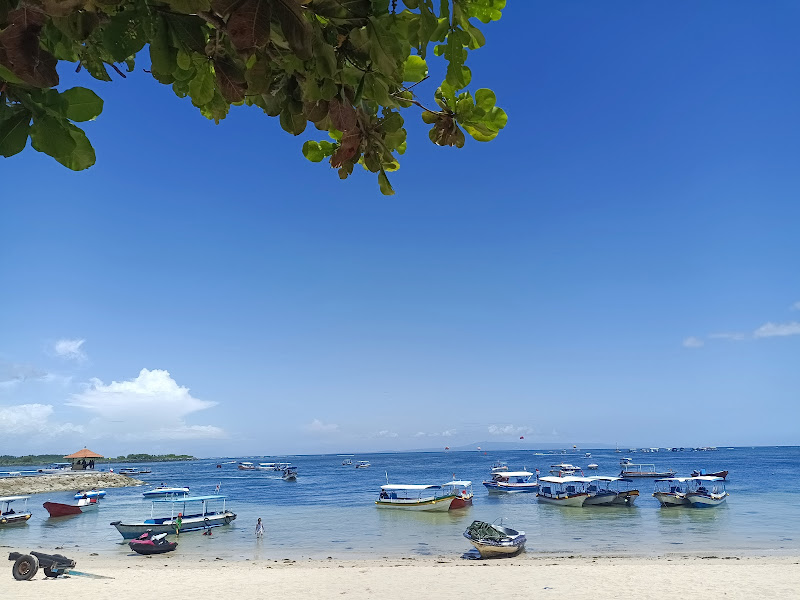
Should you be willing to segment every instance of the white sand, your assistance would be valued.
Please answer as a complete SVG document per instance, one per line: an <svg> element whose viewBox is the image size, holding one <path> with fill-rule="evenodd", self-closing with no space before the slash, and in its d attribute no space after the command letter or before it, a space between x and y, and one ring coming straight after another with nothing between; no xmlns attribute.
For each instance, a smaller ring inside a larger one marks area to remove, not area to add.
<svg viewBox="0 0 800 600"><path fill-rule="evenodd" d="M64 550L65 554L78 562L75 569L115 579L91 579L77 576L47 580L41 571L29 583L12 580L10 560L0 572L0 597L21 600L73 600L80 597L124 599L229 597L237 600L255 598L303 599L330 598L366 599L391 597L479 599L490 595L505 599L537 598L602 600L607 598L644 599L687 598L800 598L800 557L731 557L707 558L680 556L654 557L577 557L525 555L516 558L486 561L469 561L457 558L374 559L359 561L324 560L308 561L231 561L182 557L177 552L150 558L134 555L114 558L80 555Z"/></svg>

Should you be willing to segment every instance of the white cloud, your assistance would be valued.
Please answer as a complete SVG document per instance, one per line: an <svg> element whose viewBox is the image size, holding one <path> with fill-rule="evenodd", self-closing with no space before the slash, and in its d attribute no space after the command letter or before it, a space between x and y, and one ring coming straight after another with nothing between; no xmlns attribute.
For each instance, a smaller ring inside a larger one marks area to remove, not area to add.
<svg viewBox="0 0 800 600"><path fill-rule="evenodd" d="M457 432L457 431L453 429L449 429L444 431L440 434L443 437L450 437L454 436Z"/></svg>
<svg viewBox="0 0 800 600"><path fill-rule="evenodd" d="M732 341L741 341L747 339L747 334L739 332L725 332L721 333L717 333L709 334L709 339L720 339Z"/></svg>
<svg viewBox="0 0 800 600"><path fill-rule="evenodd" d="M69 423L52 423L49 419L52 415L54 410L52 405L36 404L22 404L10 406L0 407L0 434L7 435L22 435L26 436L35 435L55 436L66 433L83 433L83 427Z"/></svg>
<svg viewBox="0 0 800 600"><path fill-rule="evenodd" d="M47 373L31 365L23 364L0 362L0 386L10 387L23 382L31 380L45 380L49 377Z"/></svg>
<svg viewBox="0 0 800 600"><path fill-rule="evenodd" d="M98 379L92 379L81 393L73 394L68 405L81 408L97 416L92 422L92 429L107 435L120 436L127 439L204 439L225 437L225 432L218 427L209 425L187 425L184 420L190 414L213 407L218 403L194 398L186 387L178 385L166 370L154 370L142 369L135 379L118 382L114 381L107 385Z"/></svg>
<svg viewBox="0 0 800 600"><path fill-rule="evenodd" d="M338 431L339 425L330 423L327 424L318 419L314 419L311 423L306 426L306 430L313 433L329 433L333 432Z"/></svg>
<svg viewBox="0 0 800 600"><path fill-rule="evenodd" d="M426 436L427 435L425 432L419 431L417 433L413 434L413 437L417 438Z"/></svg>
<svg viewBox="0 0 800 600"><path fill-rule="evenodd" d="M800 335L800 322L793 322L786 323L775 323L769 322L763 325L754 331L753 336L757 338L776 337L783 336Z"/></svg>
<svg viewBox="0 0 800 600"><path fill-rule="evenodd" d="M490 425L487 432L491 435L512 435L529 434L533 432L532 428L526 426L500 425Z"/></svg>
<svg viewBox="0 0 800 600"><path fill-rule="evenodd" d="M83 344L85 343L85 339L61 339L56 341L53 347L55 354L60 357L81 362L88 358L82 348Z"/></svg>
<svg viewBox="0 0 800 600"><path fill-rule="evenodd" d="M388 430L381 430L375 434L375 437L393 438L397 438L398 434L394 432L392 432Z"/></svg>
<svg viewBox="0 0 800 600"><path fill-rule="evenodd" d="M698 348L703 346L704 344L703 340L693 336L691 336L684 339L682 343L684 347L691 348Z"/></svg>

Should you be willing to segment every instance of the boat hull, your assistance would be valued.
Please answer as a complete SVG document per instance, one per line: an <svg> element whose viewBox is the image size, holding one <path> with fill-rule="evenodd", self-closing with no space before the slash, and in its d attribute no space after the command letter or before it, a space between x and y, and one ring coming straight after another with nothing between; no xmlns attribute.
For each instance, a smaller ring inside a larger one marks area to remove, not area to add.
<svg viewBox="0 0 800 600"><path fill-rule="evenodd" d="M582 507L588 496L588 494L579 494L571 496L561 497L556 497L546 496L537 493L537 500L542 503L552 504L561 506L578 507Z"/></svg>
<svg viewBox="0 0 800 600"><path fill-rule="evenodd" d="M662 507L685 506L691 503L686 499L685 494L678 494L667 492L655 492L653 495L660 503Z"/></svg>
<svg viewBox="0 0 800 600"><path fill-rule="evenodd" d="M135 552L142 555L146 555L161 554L173 551L177 548L177 542L170 542L162 544L156 544L139 542L134 540L129 543L129 547Z"/></svg>
<svg viewBox="0 0 800 600"><path fill-rule="evenodd" d="M6 514L0 515L0 525L9 525L25 523L29 519L32 517L31 513L23 512L25 513L20 513Z"/></svg>
<svg viewBox="0 0 800 600"><path fill-rule="evenodd" d="M508 542L502 542L496 545L486 543L468 538L469 542L478 550L482 558L492 558L508 556L514 556L523 551L526 539L523 535L521 541L515 540Z"/></svg>
<svg viewBox="0 0 800 600"><path fill-rule="evenodd" d="M188 496L189 492L187 488L187 490L164 491L162 490L153 490L146 492L142 494L144 498L173 497L171 496L179 497L184 496Z"/></svg>
<svg viewBox="0 0 800 600"><path fill-rule="evenodd" d="M632 506L639 495L638 490L629 490L629 491L617 493L616 497L611 504L615 505L621 505Z"/></svg>
<svg viewBox="0 0 800 600"><path fill-rule="evenodd" d="M592 505L596 506L603 505L609 505L613 503L617 496L616 492L603 492L590 496L584 500L583 506L587 506Z"/></svg>
<svg viewBox="0 0 800 600"><path fill-rule="evenodd" d="M704 508L717 506L725 502L728 494L697 495L689 493L686 498L692 507L700 508Z"/></svg>
<svg viewBox="0 0 800 600"><path fill-rule="evenodd" d="M154 519L155 522L131 523L112 522L124 539L134 539L149 531L154 535L163 533L176 534L174 519L169 517L165 519ZM228 525L238 516L228 510L224 513L208 514L204 516L183 517L180 531L181 533L206 529L212 527Z"/></svg>
<svg viewBox="0 0 800 600"><path fill-rule="evenodd" d="M625 478L666 478L675 477L675 471L661 472L649 472L627 471L623 470L618 477Z"/></svg>
<svg viewBox="0 0 800 600"><path fill-rule="evenodd" d="M473 496L466 497L462 496L458 496L452 499L450 506L450 510L465 508L473 504Z"/></svg>
<svg viewBox="0 0 800 600"><path fill-rule="evenodd" d="M492 481L486 481L482 483L490 493L509 493L532 492L536 492L539 486L538 483L507 483Z"/></svg>
<svg viewBox="0 0 800 600"><path fill-rule="evenodd" d="M378 500L375 503L378 508L383 508L405 510L412 511L445 512L449 510L454 496L445 497L432 499L423 499L419 501L411 500Z"/></svg>
<svg viewBox="0 0 800 600"><path fill-rule="evenodd" d="M89 504L82 506L72 505L50 502L46 502L42 505L48 512L51 517L58 517L82 514L83 510L97 506L96 503Z"/></svg>
<svg viewBox="0 0 800 600"><path fill-rule="evenodd" d="M81 492L75 494L73 498L77 500L83 498L102 498L106 496L106 492L102 490L92 490L94 491L89 491L81 493Z"/></svg>

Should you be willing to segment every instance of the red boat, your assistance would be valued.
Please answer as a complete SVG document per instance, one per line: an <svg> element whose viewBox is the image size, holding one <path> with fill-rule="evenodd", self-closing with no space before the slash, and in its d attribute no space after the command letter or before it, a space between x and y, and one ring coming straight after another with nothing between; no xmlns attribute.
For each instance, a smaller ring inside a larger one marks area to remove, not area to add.
<svg viewBox="0 0 800 600"><path fill-rule="evenodd" d="M95 508L98 506L98 499L96 498L81 498L75 505L51 502L46 502L42 505L49 513L51 517L58 517L72 515L82 514L83 510Z"/></svg>
<svg viewBox="0 0 800 600"><path fill-rule="evenodd" d="M449 489L452 495L454 496L449 508L450 510L464 508L473 504L473 493L470 481L452 481L441 485L442 488Z"/></svg>

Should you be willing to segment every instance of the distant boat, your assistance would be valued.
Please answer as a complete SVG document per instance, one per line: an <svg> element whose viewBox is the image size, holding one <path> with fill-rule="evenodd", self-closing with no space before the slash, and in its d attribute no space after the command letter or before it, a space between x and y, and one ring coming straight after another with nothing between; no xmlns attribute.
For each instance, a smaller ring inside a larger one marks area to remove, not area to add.
<svg viewBox="0 0 800 600"><path fill-rule="evenodd" d="M559 464L550 465L550 474L555 475L560 477L572 475L579 471L581 471L580 467L575 466L567 463L561 463Z"/></svg>
<svg viewBox="0 0 800 600"><path fill-rule="evenodd" d="M170 516L160 517L152 517L141 522L125 523L118 521L112 522L124 539L133 539L140 536L150 530L154 536L163 533L175 533L179 525L179 532L195 531L230 524L238 516L225 508L226 495L210 495L193 497L171 497L153 500L153 506L152 515L157 504L166 503L170 505L171 511ZM215 511L209 510L209 503L222 501L222 510ZM201 508L194 508L199 501ZM188 505L192 512L186 509ZM180 527L178 522L180 518Z"/></svg>
<svg viewBox="0 0 800 600"><path fill-rule="evenodd" d="M491 473L496 473L504 471L508 471L508 467L506 463L501 461L497 461L492 465L491 469Z"/></svg>
<svg viewBox="0 0 800 600"><path fill-rule="evenodd" d="M43 473L57 473L65 471L70 471L73 463L51 463L46 467L37 471Z"/></svg>
<svg viewBox="0 0 800 600"><path fill-rule="evenodd" d="M86 491L80 491L75 494L73 498L77 500L83 498L102 498L106 496L106 491L102 490L97 490L93 489Z"/></svg>
<svg viewBox="0 0 800 600"><path fill-rule="evenodd" d="M119 469L118 473L124 475L129 475L148 474L152 472L151 469L147 468L126 467L126 468Z"/></svg>
<svg viewBox="0 0 800 600"><path fill-rule="evenodd" d="M491 480L482 482L490 493L506 493L535 492L539 485L536 480L532 480L534 474L528 471L504 472L493 473Z"/></svg>
<svg viewBox="0 0 800 600"><path fill-rule="evenodd" d="M667 478L675 476L675 471L671 469L664 471L656 471L655 464L636 464L629 462L627 462L621 465L622 469L619 476L626 478L636 477L643 478Z"/></svg>
<svg viewBox="0 0 800 600"><path fill-rule="evenodd" d="M189 487L180 487L158 486L151 490L143 492L142 494L145 498L149 498L173 496L188 496L189 492Z"/></svg>
<svg viewBox="0 0 800 600"><path fill-rule="evenodd" d="M590 463L592 464L587 465L587 468L591 470L597 470L599 467L599 465L595 463Z"/></svg>
<svg viewBox="0 0 800 600"><path fill-rule="evenodd" d="M259 463L257 467L256 468L257 470L268 471L275 471L276 469L275 470L276 463Z"/></svg>
<svg viewBox="0 0 800 600"><path fill-rule="evenodd" d="M0 497L0 525L7 525L24 523L33 516L27 509L27 501L30 496L9 496L5 497ZM11 504L17 501L24 501L23 508L18 512L11 508Z"/></svg>
<svg viewBox="0 0 800 600"><path fill-rule="evenodd" d="M238 463L238 469L241 470L256 470L256 466L251 462L245 462L247 461L243 462Z"/></svg>
<svg viewBox="0 0 800 600"><path fill-rule="evenodd" d="M342 462L342 466L352 466L353 464L352 460L348 458L343 461Z"/></svg>
<svg viewBox="0 0 800 600"><path fill-rule="evenodd" d="M442 486L436 485L400 484L387 484L382 486L379 498L374 504L379 508L385 508L418 511L443 512L448 511L455 496L451 490L443 491Z"/></svg>
<svg viewBox="0 0 800 600"><path fill-rule="evenodd" d="M526 537L524 532L505 527L478 521L474 521L463 534L478 551L483 559L501 556L512 556L518 553L523 549L526 542Z"/></svg>
<svg viewBox="0 0 800 600"><path fill-rule="evenodd" d="M284 469L283 474L281 478L285 481L296 481L297 475L297 467L292 466L288 466L288 467Z"/></svg>
<svg viewBox="0 0 800 600"><path fill-rule="evenodd" d="M729 471L725 470L714 472L708 472L704 469L698 469L700 470L695 470L691 472L691 477L708 476L720 477L726 480Z"/></svg>
<svg viewBox="0 0 800 600"><path fill-rule="evenodd" d="M371 465L369 461L361 460L362 461L358 461L355 465L355 468L358 469L369 468Z"/></svg>
<svg viewBox="0 0 800 600"><path fill-rule="evenodd" d="M51 517L58 517L81 514L85 511L91 509L95 509L98 507L99 503L97 498L82 498L73 505L51 502L46 502L42 505L48 512Z"/></svg>

